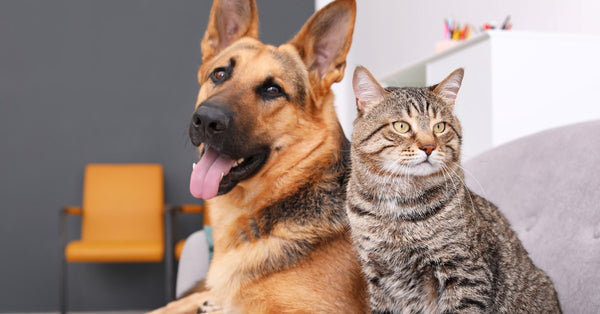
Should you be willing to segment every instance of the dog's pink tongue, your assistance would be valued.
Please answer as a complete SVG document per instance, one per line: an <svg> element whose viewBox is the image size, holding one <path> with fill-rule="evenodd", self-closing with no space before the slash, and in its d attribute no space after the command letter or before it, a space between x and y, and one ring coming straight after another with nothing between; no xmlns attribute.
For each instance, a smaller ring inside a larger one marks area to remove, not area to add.
<svg viewBox="0 0 600 314"><path fill-rule="evenodd" d="M197 198L209 199L214 197L218 194L218 189L221 177L227 175L231 169L235 161L227 156L220 154L208 146L201 159L192 171L190 182L190 191L193 196Z"/></svg>

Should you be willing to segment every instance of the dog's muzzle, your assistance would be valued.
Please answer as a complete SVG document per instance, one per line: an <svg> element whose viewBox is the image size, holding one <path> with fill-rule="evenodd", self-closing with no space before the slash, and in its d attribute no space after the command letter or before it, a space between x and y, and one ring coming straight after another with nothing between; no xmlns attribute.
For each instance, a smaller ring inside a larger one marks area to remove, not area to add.
<svg viewBox="0 0 600 314"><path fill-rule="evenodd" d="M192 116L189 132L193 145L198 146L202 143L205 143L219 150L221 150L228 132L232 124L233 114L230 110L225 107L220 106L218 107L208 104L199 106Z"/></svg>
<svg viewBox="0 0 600 314"><path fill-rule="evenodd" d="M190 182L190 192L196 197L207 199L227 193L236 186L239 182L251 177L260 170L267 160L270 154L269 144L265 143L263 138L247 137L253 124L242 125L234 112L222 102L217 99L211 99L200 104L193 114L189 129L190 138L193 145L198 146L204 144L198 164L194 165ZM245 117L247 121L252 119Z"/></svg>

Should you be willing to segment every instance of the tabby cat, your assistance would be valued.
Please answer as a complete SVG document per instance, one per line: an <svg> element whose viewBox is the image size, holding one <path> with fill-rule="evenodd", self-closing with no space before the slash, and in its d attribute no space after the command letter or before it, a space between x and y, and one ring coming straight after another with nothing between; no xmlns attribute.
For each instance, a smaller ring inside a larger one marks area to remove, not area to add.
<svg viewBox="0 0 600 314"><path fill-rule="evenodd" d="M369 285L372 313L561 313L557 295L548 276L534 265L507 221L495 206L466 187L459 158L461 149L461 127L453 111L455 99L462 82L464 69L457 69L438 85L421 88L382 88L365 68L359 66L354 72L353 85L357 102L358 116L354 123L351 154L352 168L347 197L347 210L355 246Z"/></svg>

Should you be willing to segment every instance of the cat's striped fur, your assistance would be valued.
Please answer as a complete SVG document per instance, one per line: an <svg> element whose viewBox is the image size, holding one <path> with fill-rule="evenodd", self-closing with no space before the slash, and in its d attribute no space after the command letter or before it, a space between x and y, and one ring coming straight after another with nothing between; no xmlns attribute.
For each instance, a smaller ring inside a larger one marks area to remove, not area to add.
<svg viewBox="0 0 600 314"><path fill-rule="evenodd" d="M372 313L561 313L558 299L551 282L544 272L534 266L508 222L494 205L469 190L463 182L463 172L460 165L461 127L453 112L454 100L462 82L463 70L459 69L438 85L425 88L390 88L385 91L365 68L358 67L353 80L359 114L355 121L352 142L352 171L348 186L347 207L353 238L369 287Z"/></svg>

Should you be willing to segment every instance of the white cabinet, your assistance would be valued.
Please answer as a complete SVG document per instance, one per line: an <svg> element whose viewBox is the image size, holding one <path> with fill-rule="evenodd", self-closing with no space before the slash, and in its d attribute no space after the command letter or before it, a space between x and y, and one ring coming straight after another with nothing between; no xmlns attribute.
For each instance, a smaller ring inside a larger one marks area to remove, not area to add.
<svg viewBox="0 0 600 314"><path fill-rule="evenodd" d="M465 76L457 100L456 111L463 127L463 161L490 148L545 129L587 120L600 119L600 37L583 35L538 33L511 31L490 31L479 35L452 48L408 67L382 80L385 86L422 86L436 84L458 67L465 68ZM600 150L600 143L590 143L591 149Z"/></svg>

